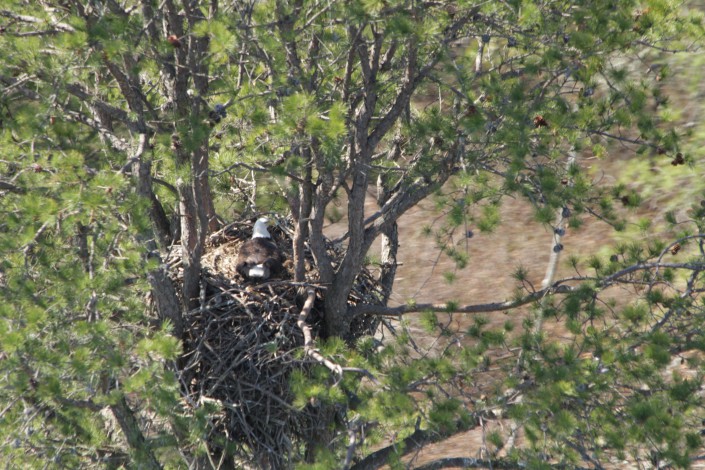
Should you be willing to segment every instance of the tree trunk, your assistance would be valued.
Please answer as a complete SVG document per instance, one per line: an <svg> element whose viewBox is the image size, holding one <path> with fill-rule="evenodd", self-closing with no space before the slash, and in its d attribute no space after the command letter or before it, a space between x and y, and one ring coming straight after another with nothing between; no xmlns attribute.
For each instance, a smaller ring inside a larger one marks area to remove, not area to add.
<svg viewBox="0 0 705 470"><path fill-rule="evenodd" d="M176 184L180 199L181 237L182 260L183 270L183 285L182 290L186 310L197 308L199 295L202 246L201 239L196 223L198 217L193 194L193 187L179 179Z"/></svg>
<svg viewBox="0 0 705 470"><path fill-rule="evenodd" d="M170 320L174 327L174 336L180 340L183 336L183 321L182 310L179 303L176 290L171 280L168 276L164 265L150 272L148 277L156 305L159 321Z"/></svg>
<svg viewBox="0 0 705 470"><path fill-rule="evenodd" d="M200 148L195 151L192 156L192 172L194 180L193 184L196 207L198 211L201 238L205 238L207 234L218 230L219 224L214 207L210 188L208 172L209 170L209 158L208 143L207 139Z"/></svg>
<svg viewBox="0 0 705 470"><path fill-rule="evenodd" d="M398 230L398 226L395 220L390 227L382 230L381 237L381 269L379 280L383 294L382 303L386 306L392 291L397 269L397 255L399 243ZM389 178L381 174L377 178L377 205L381 210L390 197ZM399 144L401 136L398 130L394 139L394 144L388 154L387 160L391 161L395 161L399 159L401 155L401 149Z"/></svg>
<svg viewBox="0 0 705 470"><path fill-rule="evenodd" d="M300 185L299 190L299 204L297 208L291 207L293 212L296 225L293 243L293 248L294 280L302 283L305 279L305 242L309 237L309 219L311 215L313 186L311 182L312 174L310 164L306 169L304 180Z"/></svg>
<svg viewBox="0 0 705 470"><path fill-rule="evenodd" d="M171 225L164 209L154 193L151 172L151 160L144 158L144 154L141 154L133 165L133 173L137 175L137 188L138 194L150 201L149 213L150 219L154 228L158 244L163 250L172 244Z"/></svg>
<svg viewBox="0 0 705 470"><path fill-rule="evenodd" d="M333 277L333 281L327 291L325 301L325 336L338 336L344 338L349 338L351 319L347 311L347 301L355 279L362 266L365 255L364 244L365 240L364 223L364 207L368 178L365 169L361 167L353 176L353 184L349 193L348 210L348 245L345 255Z"/></svg>

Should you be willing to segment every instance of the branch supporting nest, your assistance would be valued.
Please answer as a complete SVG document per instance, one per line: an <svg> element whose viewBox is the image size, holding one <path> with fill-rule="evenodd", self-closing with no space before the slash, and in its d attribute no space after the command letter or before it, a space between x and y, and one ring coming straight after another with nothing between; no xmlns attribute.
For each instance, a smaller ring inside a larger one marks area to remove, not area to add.
<svg viewBox="0 0 705 470"><path fill-rule="evenodd" d="M314 304L315 298L315 290L312 288L307 288L307 297L297 321L297 325L301 330L304 336L304 350L307 356L309 356L326 367L340 377L342 377L343 369L340 365L329 360L322 356L320 352L315 348L312 335L311 328L306 322L306 320Z"/></svg>
<svg viewBox="0 0 705 470"><path fill-rule="evenodd" d="M302 331L304 338L304 348L305 354L335 373L341 379L343 372L354 372L366 377L378 386L382 383L369 371L365 369L353 367L343 367L336 363L326 358L315 348L311 328L306 322L306 320L314 304L315 298L315 291L311 286L307 290L307 298L297 320L297 325Z"/></svg>

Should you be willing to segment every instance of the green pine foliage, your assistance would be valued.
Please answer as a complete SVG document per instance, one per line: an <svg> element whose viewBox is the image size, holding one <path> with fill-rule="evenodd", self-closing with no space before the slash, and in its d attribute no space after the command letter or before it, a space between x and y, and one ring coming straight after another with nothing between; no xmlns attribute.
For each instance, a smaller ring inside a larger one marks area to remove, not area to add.
<svg viewBox="0 0 705 470"><path fill-rule="evenodd" d="M539 291L522 267L511 275L521 287L509 305L479 308L481 315L445 298L432 307L409 301L405 308L422 312L411 320L385 320L380 334L353 339L327 324L341 315L328 303L314 344L295 358L312 364L287 376L279 401L291 411L329 409L318 442L291 441L285 464L302 468L352 468L392 445L382 464L404 469L414 444L402 440L421 433L428 443L506 417L522 429L526 442L495 462L537 468L605 465L625 461L685 468L702 452L703 320L703 231L705 215L700 182L692 180L686 196L663 209L672 240L651 237L661 220L629 218L650 196L657 172L674 188L684 186L674 172L682 165L700 169L700 152L675 125L682 118L663 89L679 65L665 55L692 49L703 36L702 13L673 1L461 1L411 2L403 0L204 2L6 1L0 14L0 295L0 460L7 468L217 468L216 461L267 467L268 462L212 423L232 403L194 402L181 375L183 344L174 318L193 307L184 291L174 297L182 311L167 319L159 309L157 278L191 219L202 242L218 222L269 211L283 213L310 203L309 229L322 231L323 218L345 221L375 183L381 217L348 227L350 235L363 238L428 198L440 215L422 228L456 269L439 275L457 283L458 271L482 260L468 257L467 242L476 231L492 237L502 231L501 208L516 198L529 202L535 220L554 231L557 217L572 230L594 217L625 233L613 251L571 258L574 278ZM323 296L348 289L363 266L381 258L361 251L375 241L345 238L347 252L329 263L332 280L321 280ZM628 147L639 161L632 179L607 188L573 154L604 160L616 159L615 145ZM492 460L508 440L497 431L485 435ZM555 337L540 328L552 319L565 324L565 336ZM185 199L180 179L196 202L194 212L182 214ZM616 286L629 291L627 302L603 294ZM470 311L473 323L460 332L454 320ZM511 314L527 305L535 314L515 322ZM316 363L312 350L341 367ZM172 279L190 275L173 264ZM278 343L270 342L266 352L277 357ZM651 166L665 162L668 169L652 173ZM426 335L419 341L413 327L421 326ZM511 308L509 320L493 316Z"/></svg>

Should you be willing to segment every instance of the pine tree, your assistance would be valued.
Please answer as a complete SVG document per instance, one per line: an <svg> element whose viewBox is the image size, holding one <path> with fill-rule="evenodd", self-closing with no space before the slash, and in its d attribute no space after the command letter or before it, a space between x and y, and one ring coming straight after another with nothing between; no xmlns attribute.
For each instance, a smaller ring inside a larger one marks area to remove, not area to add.
<svg viewBox="0 0 705 470"><path fill-rule="evenodd" d="M693 160L683 153L681 135L652 110L667 105L659 85L669 70L656 59L667 53L686 52L703 33L701 16L669 1L514 2L329 0L202 1L11 1L0 10L2 130L0 309L0 436L3 460L8 466L107 467L218 467L218 457L252 459L252 445L231 442L212 425L213 403L190 403L180 370L187 315L201 305L203 257L209 237L236 213L240 219L271 211L290 214L293 228L293 283L305 283L307 249L315 262L323 305L320 331L303 352L316 364L289 377L292 410L322 401L334 409L323 424L330 432L315 442L293 442L292 455L253 459L261 467L284 465L356 468L402 465L400 459L422 446L503 413L523 428L529 444L502 457L492 454L437 465L602 466L612 458L686 467L700 446L701 377L664 379L663 369L683 350L701 349L703 205L696 203L678 242L624 245L612 258L591 260L592 273L523 293L505 303L463 306L455 304L386 306L396 276L399 217L432 195L446 218L436 235L441 251L464 268L468 256L446 240L467 231L467 221L487 232L499 226L498 206L508 195L530 201L537 220L554 230L556 258L565 227L577 227L588 214L623 228L614 200L633 207L639 197L623 188L605 188L593 182L579 159L585 150L602 157L614 141L679 165ZM490 351L506 346L511 328L492 329L482 316L461 336L438 319L443 313L488 313L532 304L537 316L528 320L495 396L475 397L467 384L489 368ZM350 296L379 239L379 302L350 304ZM356 338L352 325L362 317L403 317L395 339ZM451 345L437 354L424 354L406 329L404 315L421 312L418 322ZM642 296L613 315L599 299L614 284L645 285ZM345 201L345 232L331 252L323 230L328 216L340 200ZM574 337L567 346L543 335L541 321L552 316L564 317ZM700 255L679 263L664 263L664 255L689 243L700 247ZM180 251L179 283L168 261L174 247ZM365 210L370 188L376 189L376 210ZM496 449L505 446L497 434L488 439Z"/></svg>

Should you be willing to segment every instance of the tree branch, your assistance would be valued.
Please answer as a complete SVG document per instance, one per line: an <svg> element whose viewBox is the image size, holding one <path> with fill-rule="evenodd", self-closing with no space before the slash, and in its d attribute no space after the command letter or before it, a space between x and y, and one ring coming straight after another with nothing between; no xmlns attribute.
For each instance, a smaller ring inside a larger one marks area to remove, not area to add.
<svg viewBox="0 0 705 470"><path fill-rule="evenodd" d="M315 290L309 287L307 290L307 298L297 320L297 325L301 330L304 336L304 350L305 354L311 357L329 369L337 375L341 377L343 370L341 366L323 357L320 353L314 346L311 328L306 322L306 320L313 306L315 299Z"/></svg>
<svg viewBox="0 0 705 470"><path fill-rule="evenodd" d="M372 222L365 230L365 254L380 233L389 230L399 217L426 197L438 187L444 184L455 171L456 163L465 153L465 141L463 136L459 136L451 149L447 150L438 163L438 170L434 180L429 181L425 178L416 178L410 183L399 186L386 201L379 211L366 219L365 223ZM409 178L406 174L401 178ZM411 172L416 165L412 165Z"/></svg>
<svg viewBox="0 0 705 470"><path fill-rule="evenodd" d="M107 114L112 118L125 124L132 131L140 132L140 124L130 119L128 113L121 109L108 104L85 90L81 85L75 84L67 84L66 89L70 94L92 106Z"/></svg>
<svg viewBox="0 0 705 470"><path fill-rule="evenodd" d="M515 469L525 467L521 464L507 459L500 458L496 459L481 459L469 457L449 457L435 460L417 467L411 467L415 470L435 470L447 468L455 468L460 467L465 469L470 468L503 469ZM551 468L562 469L566 467L562 464L552 464L544 462L546 468ZM587 470L585 467L571 466L570 468L578 470L582 469Z"/></svg>
<svg viewBox="0 0 705 470"><path fill-rule="evenodd" d="M183 336L183 319L175 286L168 275L167 268L165 265L161 265L157 268L149 272L147 277L150 284L156 305L158 316L161 321L168 320L172 321L174 336L180 340Z"/></svg>
<svg viewBox="0 0 705 470"><path fill-rule="evenodd" d="M309 232L310 241L309 245L319 270L320 281L327 284L332 283L335 274L333 264L331 258L328 254L323 234L323 228L325 221L325 209L328 197L326 194L321 194L321 188L317 188L315 192L315 199L312 206L311 217L309 224L310 229Z"/></svg>
<svg viewBox="0 0 705 470"><path fill-rule="evenodd" d="M531 303L548 295L557 294L566 294L574 291L574 287L565 285L554 285L554 286L534 292L530 294L514 300L482 304L468 305L452 309L452 312L459 313L483 313L507 310ZM382 316L396 317L404 314L424 311L445 312L450 311L448 305L444 304L423 303L425 304L418 304L402 305L395 307L389 307L381 305L363 304L352 307L349 311L353 317L366 314Z"/></svg>
<svg viewBox="0 0 705 470"><path fill-rule="evenodd" d="M162 467L149 447L133 412L124 397L120 397L117 403L109 406L119 424L130 446L136 453L141 467L152 470L160 470Z"/></svg>
<svg viewBox="0 0 705 470"><path fill-rule="evenodd" d="M405 455L423 447L427 444L440 441L450 436L440 434L425 430L417 429L414 433L400 442L396 442L388 446L374 452L368 455L350 468L350 470L367 470L377 468L387 463L389 457L397 453Z"/></svg>
<svg viewBox="0 0 705 470"><path fill-rule="evenodd" d="M544 289L552 285L555 277L559 259L563 246L560 242L564 232L565 220L570 216L569 211L566 212L567 208L561 208L556 212L555 227L552 236L551 253L550 251L549 260L544 278L540 287ZM572 148L569 152L565 166L567 172L575 163L576 157L576 153ZM543 327L543 315L539 313L536 320L535 331L539 334ZM568 186L572 186L571 182Z"/></svg>
<svg viewBox="0 0 705 470"><path fill-rule="evenodd" d="M294 280L302 283L305 279L305 242L310 236L308 221L312 211L313 185L311 184L312 172L310 166L307 166L305 170L306 174L304 183L299 186L298 191L298 198L292 195L290 204L295 223L295 229L293 242Z"/></svg>
<svg viewBox="0 0 705 470"><path fill-rule="evenodd" d="M378 144L391 128L398 117L408 105L410 96L416 88L428 75L436 67L437 63L441 60L442 54L435 54L433 60L429 61L419 68L417 66L417 49L416 45L408 42L407 63L407 67L404 73L403 84L395 101L370 134L368 144L373 148ZM439 47L447 47L447 45L457 38L458 34L468 22L470 22L475 14L474 9L452 24L446 31L444 35L439 41Z"/></svg>
<svg viewBox="0 0 705 470"><path fill-rule="evenodd" d="M343 464L343 470L349 470L357 447L358 443L357 435L359 426L355 425L357 423L351 422L348 426L348 445L345 460Z"/></svg>
<svg viewBox="0 0 705 470"><path fill-rule="evenodd" d="M576 277L557 281L551 286L531 293L525 296L512 300L482 304L468 305L453 308L451 312L460 313L483 313L507 310L521 306L541 299L549 295L558 294L569 294L576 291L576 287L565 285L566 282L578 282L595 281L598 288L605 288L610 286L626 275L641 271L664 268L681 269L698 272L705 270L705 263L689 263L643 263L630 266L603 278L589 277ZM381 305L363 304L352 307L349 311L353 317L366 314L395 317L405 314L423 311L446 312L450 311L448 305L427 303L419 304L402 305L395 307L389 307Z"/></svg>
<svg viewBox="0 0 705 470"><path fill-rule="evenodd" d="M32 16L27 15L23 15L17 14L13 12L5 10L0 10L0 16L12 19L20 22L34 24L48 24L50 25L59 31L64 32L75 32L74 28L66 23L54 22Z"/></svg>
<svg viewBox="0 0 705 470"><path fill-rule="evenodd" d="M23 194L27 192L26 191L25 189L6 181L0 180L0 190L10 191L11 192L19 194Z"/></svg>
<svg viewBox="0 0 705 470"><path fill-rule="evenodd" d="M413 434L399 442L395 442L388 446L371 453L351 467L350 470L366 470L379 468L385 465L392 455L405 456L420 449L429 444L440 442L458 433L463 432L478 426L479 422L475 419L469 424L459 424L455 432L448 433L436 432L429 430L422 430L417 428ZM416 470L428 470L454 467L473 468L490 468L509 469L522 468L523 464L506 459L494 459L486 460L467 457L457 457L455 458L444 458L433 461L418 467L410 467ZM560 464L554 465L544 461L548 468L565 468ZM575 470L588 470L583 467L575 466Z"/></svg>

